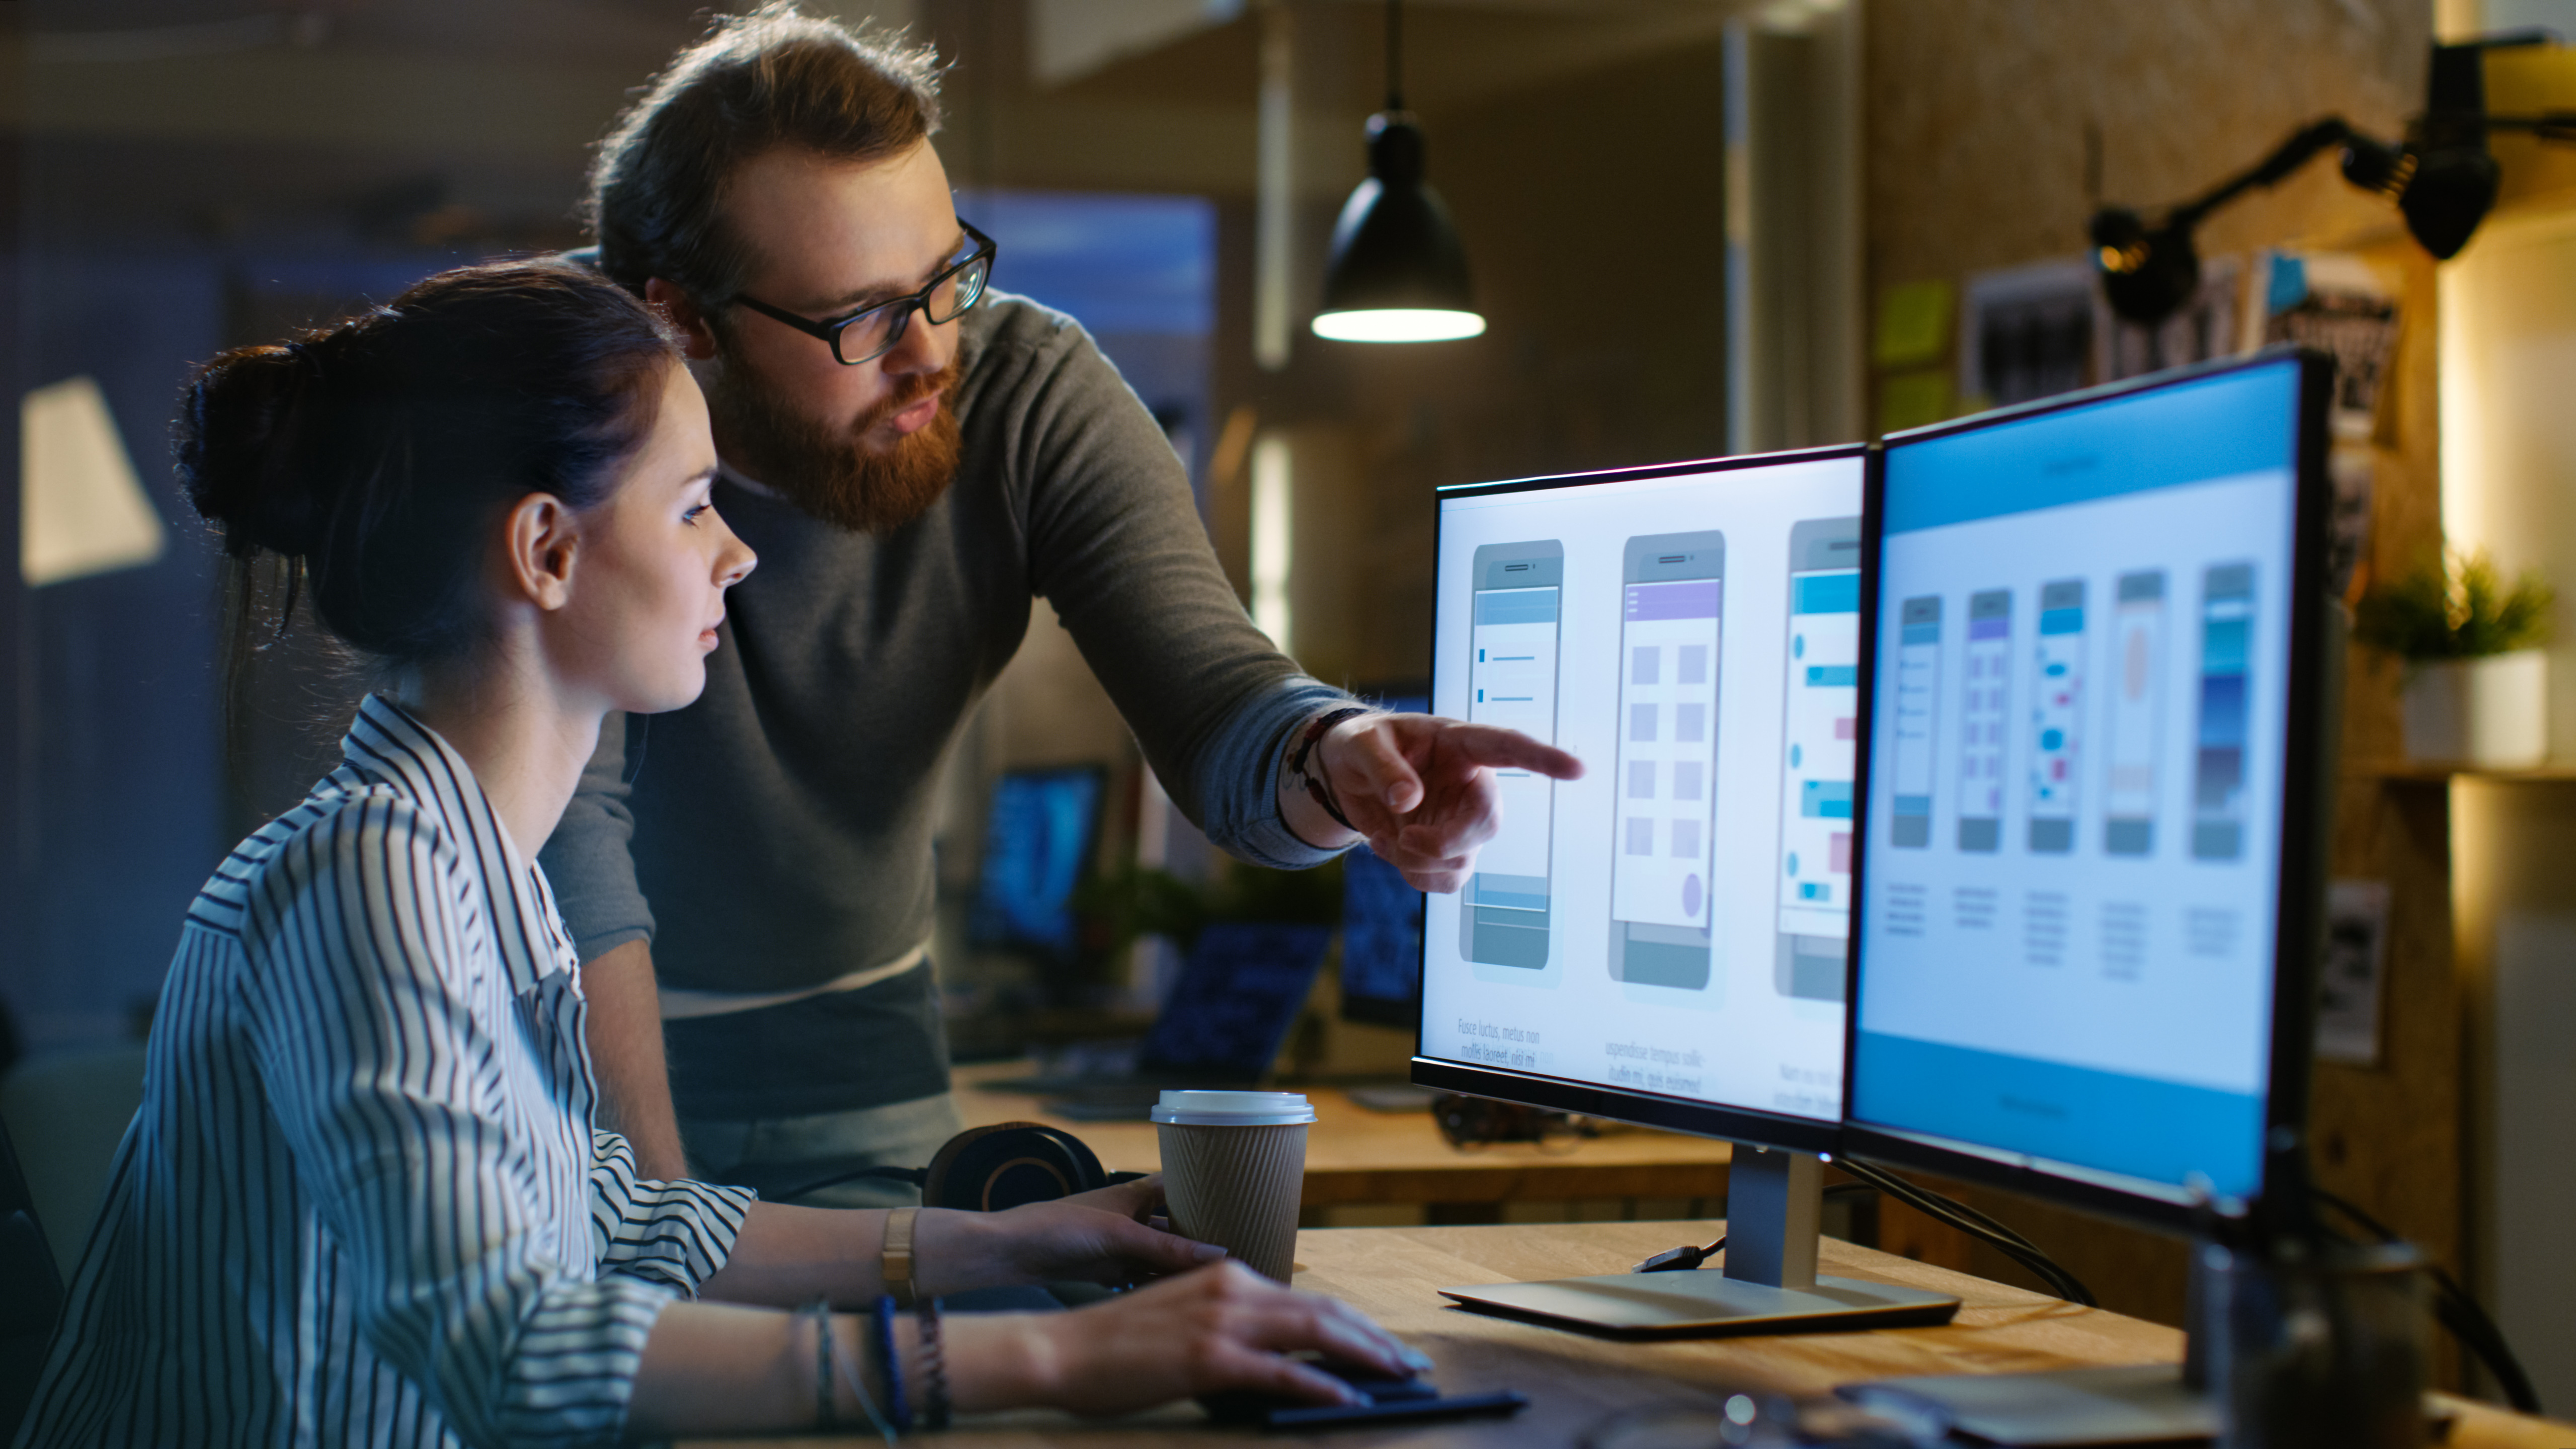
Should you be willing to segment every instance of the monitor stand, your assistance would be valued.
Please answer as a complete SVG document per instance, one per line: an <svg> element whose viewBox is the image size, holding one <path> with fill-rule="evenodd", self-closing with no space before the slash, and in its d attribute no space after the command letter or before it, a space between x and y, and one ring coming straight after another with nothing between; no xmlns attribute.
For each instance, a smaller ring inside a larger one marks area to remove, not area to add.
<svg viewBox="0 0 2576 1449"><path fill-rule="evenodd" d="M1956 1432L2001 1446L2081 1446L2206 1441L2218 1436L2220 1407L2207 1393L2207 1352L2217 1340L2210 1317L2221 1299L2212 1289L2212 1253L2224 1261L2225 1249L2195 1241L2191 1252L2186 1304L2187 1334L2185 1362L2009 1374L1921 1376L1840 1386L1837 1394L1865 1408L1883 1408L1909 1418L1928 1414Z"/></svg>
<svg viewBox="0 0 2576 1449"><path fill-rule="evenodd" d="M1641 1337L1709 1337L1739 1334L1839 1331L1946 1323L1961 1304L1956 1296L1874 1282L1817 1275L1822 1162L1816 1155L1738 1145L1729 1171L1727 1233L1722 1268L1445 1288L1438 1290L1463 1306L1597 1333Z"/></svg>

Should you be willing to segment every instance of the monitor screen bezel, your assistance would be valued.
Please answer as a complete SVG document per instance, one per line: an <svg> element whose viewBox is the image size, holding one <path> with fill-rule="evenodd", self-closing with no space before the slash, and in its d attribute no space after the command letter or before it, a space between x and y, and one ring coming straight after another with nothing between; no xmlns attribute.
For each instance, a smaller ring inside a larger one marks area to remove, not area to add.
<svg viewBox="0 0 2576 1449"><path fill-rule="evenodd" d="M1875 719L1887 459L1894 448L2220 377L2286 365L2299 370L2294 431L2288 694L2282 734L2281 865L2277 889L2273 990L2261 1186L2246 1206L2249 1217L2303 1170L2313 1032L2313 982L2322 921L2324 868L2332 842L2316 824L2331 793L2334 750L2320 732L2337 714L2322 692L2331 671L2324 657L2330 488L2326 466L2332 362L2314 351L2276 346L2245 357L2186 367L1892 435L1872 453L1864 485L1861 678L1855 819L1864 843L1853 859L1855 915L1847 942L1843 1147L1850 1155L1998 1188L2165 1232L2213 1232L2219 1216L2210 1208L2124 1189L2108 1181L2089 1181L1854 1119L1866 891ZM2319 741L2319 749L2297 750L2301 741Z"/></svg>
<svg viewBox="0 0 2576 1449"><path fill-rule="evenodd" d="M1842 1124L1686 1098L1428 1057L1422 1052L1423 1007L1414 1014L1416 1039L1410 1079L1419 1085L1766 1147L1830 1155L1840 1147ZM1441 487L1434 492L1434 557L1437 561L1444 503L1455 499L1850 459L1862 463L1865 492L1870 444L1849 444ZM1438 674L1437 611L1435 606L1431 650L1435 680ZM1427 988L1429 931L1425 930L1423 972Z"/></svg>

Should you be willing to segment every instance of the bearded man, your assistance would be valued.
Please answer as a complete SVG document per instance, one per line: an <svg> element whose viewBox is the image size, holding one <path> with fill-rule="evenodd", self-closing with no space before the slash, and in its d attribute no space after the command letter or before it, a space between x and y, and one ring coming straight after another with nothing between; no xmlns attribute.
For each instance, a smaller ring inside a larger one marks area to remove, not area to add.
<svg viewBox="0 0 2576 1449"><path fill-rule="evenodd" d="M986 288L996 247L958 218L932 137L939 117L934 57L777 6L719 22L651 84L604 141L591 181L597 265L671 317L707 397L724 469L714 499L762 565L732 596L700 700L646 725L612 717L580 792L542 855L584 964L592 1049L608 1106L650 1176L717 1175L779 1187L860 1163L918 1166L958 1127L932 970L934 792L964 722L1021 642L1036 595L1053 603L1175 801L1223 849L1268 867L1309 867L1365 839L1423 889L1454 890L1497 823L1493 767L1579 774L1572 757L1508 730L1371 711L1303 674L1252 627L1211 553L1180 464L1152 418L1079 326L1058 312ZM863 1180L820 1202L896 1201Z"/></svg>

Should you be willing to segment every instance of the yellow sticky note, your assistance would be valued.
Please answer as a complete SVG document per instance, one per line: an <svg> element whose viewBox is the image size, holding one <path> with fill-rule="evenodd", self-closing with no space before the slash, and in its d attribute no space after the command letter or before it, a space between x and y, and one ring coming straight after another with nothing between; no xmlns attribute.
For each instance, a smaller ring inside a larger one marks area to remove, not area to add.
<svg viewBox="0 0 2576 1449"><path fill-rule="evenodd" d="M1895 284L1884 289L1879 302L1872 359L1881 368L1911 367L1941 360L1948 344L1955 305L1955 286L1945 279Z"/></svg>
<svg viewBox="0 0 2576 1449"><path fill-rule="evenodd" d="M1883 435L1942 421L1952 416L1953 390L1952 374L1946 369L1931 369L1888 376L1879 380L1878 432Z"/></svg>

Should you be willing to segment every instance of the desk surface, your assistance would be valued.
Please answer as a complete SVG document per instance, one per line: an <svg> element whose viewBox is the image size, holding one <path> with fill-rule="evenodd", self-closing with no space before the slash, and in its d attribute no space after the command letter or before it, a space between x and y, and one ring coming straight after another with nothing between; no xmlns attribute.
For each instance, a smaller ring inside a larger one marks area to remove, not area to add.
<svg viewBox="0 0 2576 1449"><path fill-rule="evenodd" d="M1815 1396L1851 1380L1940 1372L2005 1372L2180 1359L2179 1331L1829 1240L1824 1254L1829 1271L1956 1293L1965 1305L1951 1326L1856 1333L1639 1343L1594 1338L1464 1311L1436 1296L1438 1287L1620 1271L1637 1258L1684 1241L1707 1241L1723 1230L1722 1223L1641 1222L1516 1226L1309 1230L1299 1235L1297 1284L1357 1304L1432 1357L1444 1392L1518 1389L1534 1402L1517 1418L1347 1432L1332 1441L1440 1449L1528 1444L1571 1445L1586 1428L1622 1409L1661 1404L1712 1404L1741 1388ZM1250 1431L1216 1429L1187 1406L1103 1424L1052 1415L1018 1414L969 1422L941 1440L962 1449L1031 1449L1137 1443L1184 1445L1259 1438ZM2447 1449L2568 1449L2576 1429L2464 1402Z"/></svg>
<svg viewBox="0 0 2576 1449"><path fill-rule="evenodd" d="M1309 1090L1318 1120L1309 1136L1304 1196L1305 1204L1484 1202L1629 1197L1716 1197L1724 1194L1731 1147L1724 1142L1644 1129L1621 1129L1608 1136L1565 1144L1500 1144L1468 1150L1453 1148L1442 1139L1428 1113L1380 1113L1359 1107L1339 1088ZM954 1083L967 1126L1030 1119L1063 1128L1090 1144L1111 1170L1152 1171L1160 1167L1156 1129L1148 1122L1077 1122L1046 1115L1037 1097L986 1090L981 1084L1027 1073L1025 1062L975 1064L955 1070Z"/></svg>

